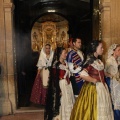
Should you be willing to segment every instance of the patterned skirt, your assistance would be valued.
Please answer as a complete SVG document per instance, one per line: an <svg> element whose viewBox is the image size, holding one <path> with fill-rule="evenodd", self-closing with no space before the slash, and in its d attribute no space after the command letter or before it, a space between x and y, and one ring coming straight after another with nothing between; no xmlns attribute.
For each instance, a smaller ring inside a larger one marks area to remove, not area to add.
<svg viewBox="0 0 120 120"><path fill-rule="evenodd" d="M47 91L47 87L44 87L42 81L41 76L40 78L40 74L38 74L35 79L34 84L32 89L30 101L36 104L46 105L46 97Z"/></svg>
<svg viewBox="0 0 120 120"><path fill-rule="evenodd" d="M120 120L120 82L109 78L108 76L106 79L106 82L110 91L112 99L113 108L114 112L114 120Z"/></svg>

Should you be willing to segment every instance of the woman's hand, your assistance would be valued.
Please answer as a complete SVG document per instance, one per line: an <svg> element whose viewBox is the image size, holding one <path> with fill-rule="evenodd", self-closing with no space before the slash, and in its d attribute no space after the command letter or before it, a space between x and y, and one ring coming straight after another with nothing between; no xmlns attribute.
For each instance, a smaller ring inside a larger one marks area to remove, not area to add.
<svg viewBox="0 0 120 120"><path fill-rule="evenodd" d="M106 72L105 71L105 76L108 77L112 78L113 76L110 74Z"/></svg>
<svg viewBox="0 0 120 120"><path fill-rule="evenodd" d="M99 81L97 79L93 78L93 83L95 84Z"/></svg>

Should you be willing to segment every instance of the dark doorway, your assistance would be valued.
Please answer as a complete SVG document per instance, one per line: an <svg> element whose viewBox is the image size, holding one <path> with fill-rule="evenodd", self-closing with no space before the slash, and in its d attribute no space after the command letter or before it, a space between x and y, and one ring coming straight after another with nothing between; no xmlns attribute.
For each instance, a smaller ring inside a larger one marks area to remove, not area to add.
<svg viewBox="0 0 120 120"><path fill-rule="evenodd" d="M15 8L14 14L14 18L15 24L14 23L15 29L15 42L14 40L15 46L16 62L17 82L16 80L17 86L17 106L20 107L30 107L31 105L29 98L30 99L31 92L34 81L36 75L37 69L36 65L38 60L39 54L39 52L36 52L32 50L31 45L31 31L33 26L35 22L36 21L43 16L48 15L55 14L60 16L64 18L68 21L69 30L67 32L69 36L70 37L74 37L79 36L82 38L84 46L87 46L92 39L92 31L93 27L92 21L93 5L93 1L87 0L59 0L14 0Z"/></svg>

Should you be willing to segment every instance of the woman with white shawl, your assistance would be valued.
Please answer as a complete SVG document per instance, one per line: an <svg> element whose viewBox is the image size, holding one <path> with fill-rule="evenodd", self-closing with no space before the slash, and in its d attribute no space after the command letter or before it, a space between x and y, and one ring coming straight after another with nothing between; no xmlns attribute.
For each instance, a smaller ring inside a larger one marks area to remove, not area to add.
<svg viewBox="0 0 120 120"><path fill-rule="evenodd" d="M51 48L50 44L47 44L42 48L39 59L37 64L38 70L34 83L31 95L30 101L36 104L38 104L45 105L46 103L46 99L47 89L49 77L49 69L51 66L53 58L54 53Z"/></svg>
<svg viewBox="0 0 120 120"><path fill-rule="evenodd" d="M120 63L120 44L112 44L108 50L108 58L106 62L105 69L106 77L106 81L110 90L111 95L112 99L113 106L114 112L114 119L116 120L120 120L120 70L119 72L120 67L119 69Z"/></svg>

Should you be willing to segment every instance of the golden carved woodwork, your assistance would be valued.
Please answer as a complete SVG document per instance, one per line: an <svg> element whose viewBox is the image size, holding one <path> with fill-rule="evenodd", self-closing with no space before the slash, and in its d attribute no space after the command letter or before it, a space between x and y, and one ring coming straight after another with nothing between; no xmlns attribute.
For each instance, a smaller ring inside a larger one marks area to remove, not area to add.
<svg viewBox="0 0 120 120"><path fill-rule="evenodd" d="M48 44L50 44L54 50L56 47L56 23L52 22L44 22L46 23L42 23L42 31L43 41L43 45Z"/></svg>
<svg viewBox="0 0 120 120"><path fill-rule="evenodd" d="M68 23L65 19L65 21L59 22L55 22L49 21L43 22L41 23L36 21L32 29L31 34L31 40L32 46L31 46L33 51L40 51L42 47L46 44L50 44L53 50L58 46L61 47L59 46L67 47L68 45L68 38L69 40L67 32L68 30Z"/></svg>

